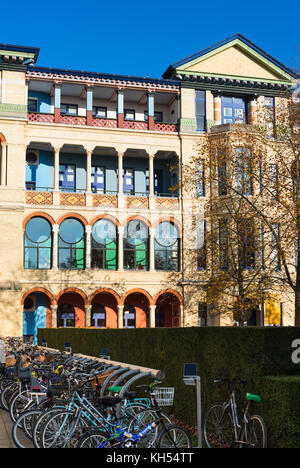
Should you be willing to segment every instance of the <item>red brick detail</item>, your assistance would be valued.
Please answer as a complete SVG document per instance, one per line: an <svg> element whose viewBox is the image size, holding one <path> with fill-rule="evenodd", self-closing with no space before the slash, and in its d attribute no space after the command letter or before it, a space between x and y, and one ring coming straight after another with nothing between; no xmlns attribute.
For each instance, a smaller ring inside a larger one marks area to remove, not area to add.
<svg viewBox="0 0 300 468"><path fill-rule="evenodd" d="M87 110L86 113L86 125L91 126L93 125L93 115L91 110Z"/></svg>
<svg viewBox="0 0 300 468"><path fill-rule="evenodd" d="M154 130L154 116L149 116L148 119L148 129L150 130Z"/></svg>
<svg viewBox="0 0 300 468"><path fill-rule="evenodd" d="M129 291L122 297L121 302L122 305L125 304L127 298L131 295L135 295L140 294L144 296L147 300L149 303L149 305L153 305L154 303L154 302L151 296L148 292L144 290L139 288L136 288Z"/></svg>
<svg viewBox="0 0 300 468"><path fill-rule="evenodd" d="M56 123L60 123L61 119L60 108L54 108L54 122Z"/></svg>
<svg viewBox="0 0 300 468"><path fill-rule="evenodd" d="M27 297L31 294L38 293L42 293L46 295L50 301L51 306L52 305L56 305L56 301L52 294L47 290L43 288L37 287L29 290L25 293L24 294L21 299L20 304L23 305L26 298Z"/></svg>
<svg viewBox="0 0 300 468"><path fill-rule="evenodd" d="M124 117L123 113L119 113L118 115L117 113L117 122L118 128L123 128L124 126Z"/></svg>

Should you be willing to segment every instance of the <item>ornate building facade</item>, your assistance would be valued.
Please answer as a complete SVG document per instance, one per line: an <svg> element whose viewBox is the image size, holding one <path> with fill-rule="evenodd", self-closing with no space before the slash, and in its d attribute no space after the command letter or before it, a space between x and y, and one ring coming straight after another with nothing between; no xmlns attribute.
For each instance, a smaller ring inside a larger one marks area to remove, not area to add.
<svg viewBox="0 0 300 468"><path fill-rule="evenodd" d="M293 85L298 76L246 38L238 34L169 66L161 79L155 79L39 67L37 63L39 50L35 48L0 44L0 130L1 148L0 199L0 307L1 335L35 335L38 327L167 327L233 324L232 320L209 317L202 283L203 265L191 265L193 281L185 279L185 251L191 248L191 213L193 209L191 198L181 183L186 165L195 152L195 146L200 138L207 138L231 124L251 125L255 122L257 102L272 107L274 113L283 92ZM206 197L204 185L197 196L197 212L202 212ZM285 324L289 324L292 317L286 314ZM263 319L261 315L255 322L262 325Z"/></svg>

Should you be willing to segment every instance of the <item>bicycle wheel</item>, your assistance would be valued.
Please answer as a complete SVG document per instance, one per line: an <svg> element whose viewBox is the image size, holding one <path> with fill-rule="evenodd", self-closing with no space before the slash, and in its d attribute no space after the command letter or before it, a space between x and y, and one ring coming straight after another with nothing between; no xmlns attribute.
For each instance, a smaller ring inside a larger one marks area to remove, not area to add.
<svg viewBox="0 0 300 468"><path fill-rule="evenodd" d="M42 448L73 448L77 443L81 429L87 425L82 418L78 418L73 411L63 411L56 414L49 419L46 424L43 431L42 436Z"/></svg>
<svg viewBox="0 0 300 468"><path fill-rule="evenodd" d="M183 427L173 424L162 430L157 439L157 444L158 448L192 448L192 442L189 433Z"/></svg>
<svg viewBox="0 0 300 468"><path fill-rule="evenodd" d="M137 435L143 431L151 424L158 420L160 416L158 414L155 410L146 409L131 415L131 418L129 422L127 431L132 434ZM159 431L159 424L157 424L138 441L136 446L139 448L149 448L155 446Z"/></svg>
<svg viewBox="0 0 300 468"><path fill-rule="evenodd" d="M10 415L12 422L14 422L18 419L22 412L32 409L33 409L34 402L31 397L28 390L24 390L20 393L17 393L13 396L11 400L9 409Z"/></svg>
<svg viewBox="0 0 300 468"><path fill-rule="evenodd" d="M18 448L33 448L32 437L32 433L35 422L42 412L42 410L32 410L23 413L15 422L12 429L12 437L15 444Z"/></svg>
<svg viewBox="0 0 300 468"><path fill-rule="evenodd" d="M42 434L45 426L48 420L55 414L62 411L63 410L65 410L65 408L58 407L54 407L47 410L42 413L37 420L34 427L33 431L32 438L35 448L42 448Z"/></svg>
<svg viewBox="0 0 300 468"><path fill-rule="evenodd" d="M111 443L109 439L109 434L108 436L105 432L99 431L94 431L90 433L88 432L81 437L78 441L76 448L111 448Z"/></svg>
<svg viewBox="0 0 300 468"><path fill-rule="evenodd" d="M234 430L233 425L232 418L229 411L225 408L223 404L215 404L209 408L206 414L204 425L204 437L206 444L208 448L230 448L234 439Z"/></svg>
<svg viewBox="0 0 300 468"><path fill-rule="evenodd" d="M4 410L9 411L9 402L13 395L18 392L20 391L19 386L17 383L14 383L4 388L3 392L1 394L1 405Z"/></svg>
<svg viewBox="0 0 300 468"><path fill-rule="evenodd" d="M262 417L258 415L254 415L250 417L247 426L247 439L246 448L267 448L267 432L265 423Z"/></svg>

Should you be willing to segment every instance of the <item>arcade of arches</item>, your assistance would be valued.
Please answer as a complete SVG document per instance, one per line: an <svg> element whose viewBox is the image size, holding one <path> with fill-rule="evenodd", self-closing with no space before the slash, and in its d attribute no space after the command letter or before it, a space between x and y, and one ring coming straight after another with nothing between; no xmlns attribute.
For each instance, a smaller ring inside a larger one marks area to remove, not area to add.
<svg viewBox="0 0 300 468"><path fill-rule="evenodd" d="M74 288L63 290L55 298L48 290L41 288L36 288L24 294L21 301L23 308L23 336L33 336L36 343L37 328L76 327L117 328L180 327L182 323L183 306L181 297L175 290L165 290L158 293L153 299L147 291L137 289L127 292L122 298L114 290L104 289L98 290L88 297L81 290Z"/></svg>

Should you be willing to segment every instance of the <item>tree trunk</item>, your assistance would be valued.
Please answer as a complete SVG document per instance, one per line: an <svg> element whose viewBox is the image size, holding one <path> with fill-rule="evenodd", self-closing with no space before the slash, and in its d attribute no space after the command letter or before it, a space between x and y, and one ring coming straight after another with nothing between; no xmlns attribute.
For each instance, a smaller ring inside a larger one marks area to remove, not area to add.
<svg viewBox="0 0 300 468"><path fill-rule="evenodd" d="M295 326L299 326L300 328L300 288L298 287L297 286L295 293Z"/></svg>

